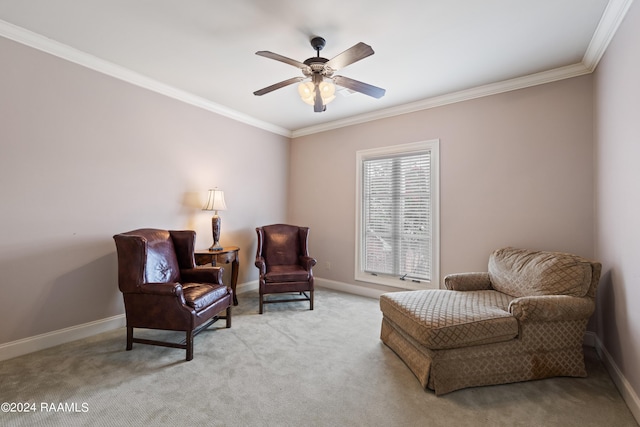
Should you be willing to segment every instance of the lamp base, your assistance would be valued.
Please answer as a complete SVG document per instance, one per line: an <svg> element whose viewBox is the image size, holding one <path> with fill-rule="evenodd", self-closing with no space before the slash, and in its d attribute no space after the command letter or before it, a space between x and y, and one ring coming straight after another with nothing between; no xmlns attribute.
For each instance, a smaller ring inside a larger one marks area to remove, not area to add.
<svg viewBox="0 0 640 427"><path fill-rule="evenodd" d="M223 249L219 242L220 233L221 225L221 218L216 214L212 218L212 229L213 245L209 249L209 251L214 251Z"/></svg>

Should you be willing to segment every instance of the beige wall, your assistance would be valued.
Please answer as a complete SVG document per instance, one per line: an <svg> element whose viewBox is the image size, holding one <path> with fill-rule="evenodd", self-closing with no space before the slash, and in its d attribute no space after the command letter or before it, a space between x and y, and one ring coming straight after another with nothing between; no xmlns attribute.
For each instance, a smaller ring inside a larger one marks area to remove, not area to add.
<svg viewBox="0 0 640 427"><path fill-rule="evenodd" d="M240 284L257 279L252 265L256 225L284 221L312 226L311 251L320 261L315 270L318 277L361 287L354 279L355 154L356 150L439 138L441 146L441 277L451 272L486 270L487 255L495 248L510 245L572 252L604 261L604 274L598 297L597 335L633 390L640 390L640 315L633 303L639 301L640 187L638 130L640 6L634 4L594 76L587 76L483 98L289 140L114 79L7 40L0 38L0 197L0 290L0 345L124 313L116 283L116 262L112 234L139 227L190 228L197 230L199 246L210 245L210 215L199 210L209 186L224 188L229 210L223 213L222 243L241 246Z"/></svg>
<svg viewBox="0 0 640 427"><path fill-rule="evenodd" d="M593 228L594 221L591 75L464 102L294 139L291 148L291 168L289 217L293 222L311 226L310 247L318 262L315 273L318 277L357 286L363 283L354 281L355 191L355 154L357 150L440 138L441 215L441 276L454 272L486 271L489 252L497 248L510 245L530 248L573 252L588 257L594 256ZM332 269L325 268L328 261Z"/></svg>
<svg viewBox="0 0 640 427"><path fill-rule="evenodd" d="M640 156L640 5L634 2L607 50L595 73L595 131L597 215L596 239L597 255L603 263L603 279L600 285L597 302L598 326L598 337L635 393L635 411L640 411L640 310L640 168L638 164ZM636 412L636 417L640 420L640 412Z"/></svg>
<svg viewBox="0 0 640 427"><path fill-rule="evenodd" d="M197 230L199 247L208 247L211 243L210 213L200 211L208 188L218 186L225 191L228 210L222 213L222 244L241 246L240 284L258 278L252 262L255 249L255 226L284 220L286 216L289 139L266 132L137 87L10 41L0 37L0 192L1 197L0 214L0 344L105 318L123 313L122 298L117 288L115 248L112 234L140 227L191 228Z"/></svg>

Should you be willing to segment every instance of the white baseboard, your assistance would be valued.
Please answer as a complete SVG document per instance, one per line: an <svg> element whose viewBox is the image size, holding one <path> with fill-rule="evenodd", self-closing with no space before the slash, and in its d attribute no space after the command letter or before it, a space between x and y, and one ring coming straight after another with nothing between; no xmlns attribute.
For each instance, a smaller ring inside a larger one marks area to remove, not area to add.
<svg viewBox="0 0 640 427"><path fill-rule="evenodd" d="M236 294L239 295L246 292L256 290L258 290L258 286L259 284L258 280L253 280L255 281L247 282L243 283L236 286Z"/></svg>
<svg viewBox="0 0 640 427"><path fill-rule="evenodd" d="M319 287L339 291L371 298L378 299L380 295L388 291L377 290L349 284L341 282L315 277L314 279L316 287ZM236 291L237 295L251 291L257 291L259 287L259 282L257 280L237 285Z"/></svg>
<svg viewBox="0 0 640 427"><path fill-rule="evenodd" d="M20 356L80 339L86 338L95 335L122 327L126 326L126 316L123 314L108 318L66 328L10 342L2 344L0 344L0 361L9 359ZM241 284L236 287L237 294L258 289L258 280Z"/></svg>
<svg viewBox="0 0 640 427"><path fill-rule="evenodd" d="M80 339L86 338L100 333L126 326L125 314L121 314L108 318L90 322L22 339L0 345L0 361L9 359L62 344Z"/></svg>
<svg viewBox="0 0 640 427"><path fill-rule="evenodd" d="M85 338L125 326L126 322L125 314L120 314L112 317L91 322L7 343L0 345L0 361L9 359L69 342ZM636 420L640 424L640 399L635 391L619 369L611 356L595 333L587 332L584 339L584 344L595 348L599 356L603 361L613 381ZM377 299L386 291L368 288L322 278L316 278L316 284L320 287ZM241 294L249 291L258 289L258 281L252 281L237 285L237 294Z"/></svg>
<svg viewBox="0 0 640 427"><path fill-rule="evenodd" d="M594 332L587 332L587 335L590 335L595 344L594 346L600 358L603 362L608 372L622 397L635 419L640 425L640 399L637 393L620 370L610 354L608 352L599 338ZM585 343L587 339L585 335Z"/></svg>
<svg viewBox="0 0 640 427"><path fill-rule="evenodd" d="M583 345L591 347L596 347L596 343L597 337L595 333L590 331L586 331L583 342Z"/></svg>
<svg viewBox="0 0 640 427"><path fill-rule="evenodd" d="M637 393L619 369L611 356L604 347L597 335L593 332L588 331L585 335L584 340L584 344L595 348L600 358L603 362L620 394L632 413L637 422L640 424L640 399ZM382 291L330 280L326 279L316 278L316 284L321 287L368 297L378 299L380 295L388 291Z"/></svg>
<svg viewBox="0 0 640 427"><path fill-rule="evenodd" d="M317 287L325 288L344 292L377 299L387 291L382 291L364 287L349 284L332 280L315 277L314 280L316 288ZM259 287L258 279L253 281L237 285L236 292L238 295L250 291L257 291Z"/></svg>
<svg viewBox="0 0 640 427"><path fill-rule="evenodd" d="M108 318L94 321L34 336L2 344L0 344L0 361L9 359L88 337L126 326L126 316L123 314ZM383 293L361 287L338 282L320 279L316 279L318 286L374 298L378 298L379 294ZM258 280L254 281L238 284L236 290L237 295L258 289Z"/></svg>
<svg viewBox="0 0 640 427"><path fill-rule="evenodd" d="M379 296L389 291L384 291L350 284L342 282L335 281L327 279L315 278L315 285L325 288L344 292L362 296L377 299L379 299Z"/></svg>

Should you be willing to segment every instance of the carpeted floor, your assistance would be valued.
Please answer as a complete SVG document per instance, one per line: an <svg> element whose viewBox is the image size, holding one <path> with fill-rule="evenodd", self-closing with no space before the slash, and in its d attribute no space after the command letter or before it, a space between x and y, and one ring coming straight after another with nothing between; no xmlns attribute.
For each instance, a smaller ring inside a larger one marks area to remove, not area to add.
<svg viewBox="0 0 640 427"><path fill-rule="evenodd" d="M264 315L257 314L257 292L239 294L240 305L235 307L232 329L224 329L221 321L196 337L194 361L184 362L185 352L181 350L135 344L132 351L125 352L125 330L121 329L10 360L0 362L0 402L27 403L35 412L24 413L0 412L0 426L142 426L208 425L213 426L586 426L638 426L592 348L586 349L589 377L585 379L563 378L461 390L439 397L423 389L401 360L378 339L381 317L377 300L321 289L316 292L315 311L309 311L306 303L267 304Z"/></svg>

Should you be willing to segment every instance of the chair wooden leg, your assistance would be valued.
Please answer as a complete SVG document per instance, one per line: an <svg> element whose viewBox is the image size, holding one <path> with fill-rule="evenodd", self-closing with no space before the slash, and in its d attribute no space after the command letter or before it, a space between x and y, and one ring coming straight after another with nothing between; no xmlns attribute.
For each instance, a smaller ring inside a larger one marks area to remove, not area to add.
<svg viewBox="0 0 640 427"><path fill-rule="evenodd" d="M226 328L231 328L232 318L232 306L229 306L226 311Z"/></svg>
<svg viewBox="0 0 640 427"><path fill-rule="evenodd" d="M133 340L133 327L129 326L127 326L127 335L126 350L128 351L132 350Z"/></svg>
<svg viewBox="0 0 640 427"><path fill-rule="evenodd" d="M193 331L187 331L186 335L186 360L189 361L193 359L193 354L194 340Z"/></svg>
<svg viewBox="0 0 640 427"><path fill-rule="evenodd" d="M263 314L263 300L264 296L261 294L259 297L259 314Z"/></svg>
<svg viewBox="0 0 640 427"><path fill-rule="evenodd" d="M312 289L310 292L310 310L313 310L314 308L314 292Z"/></svg>

